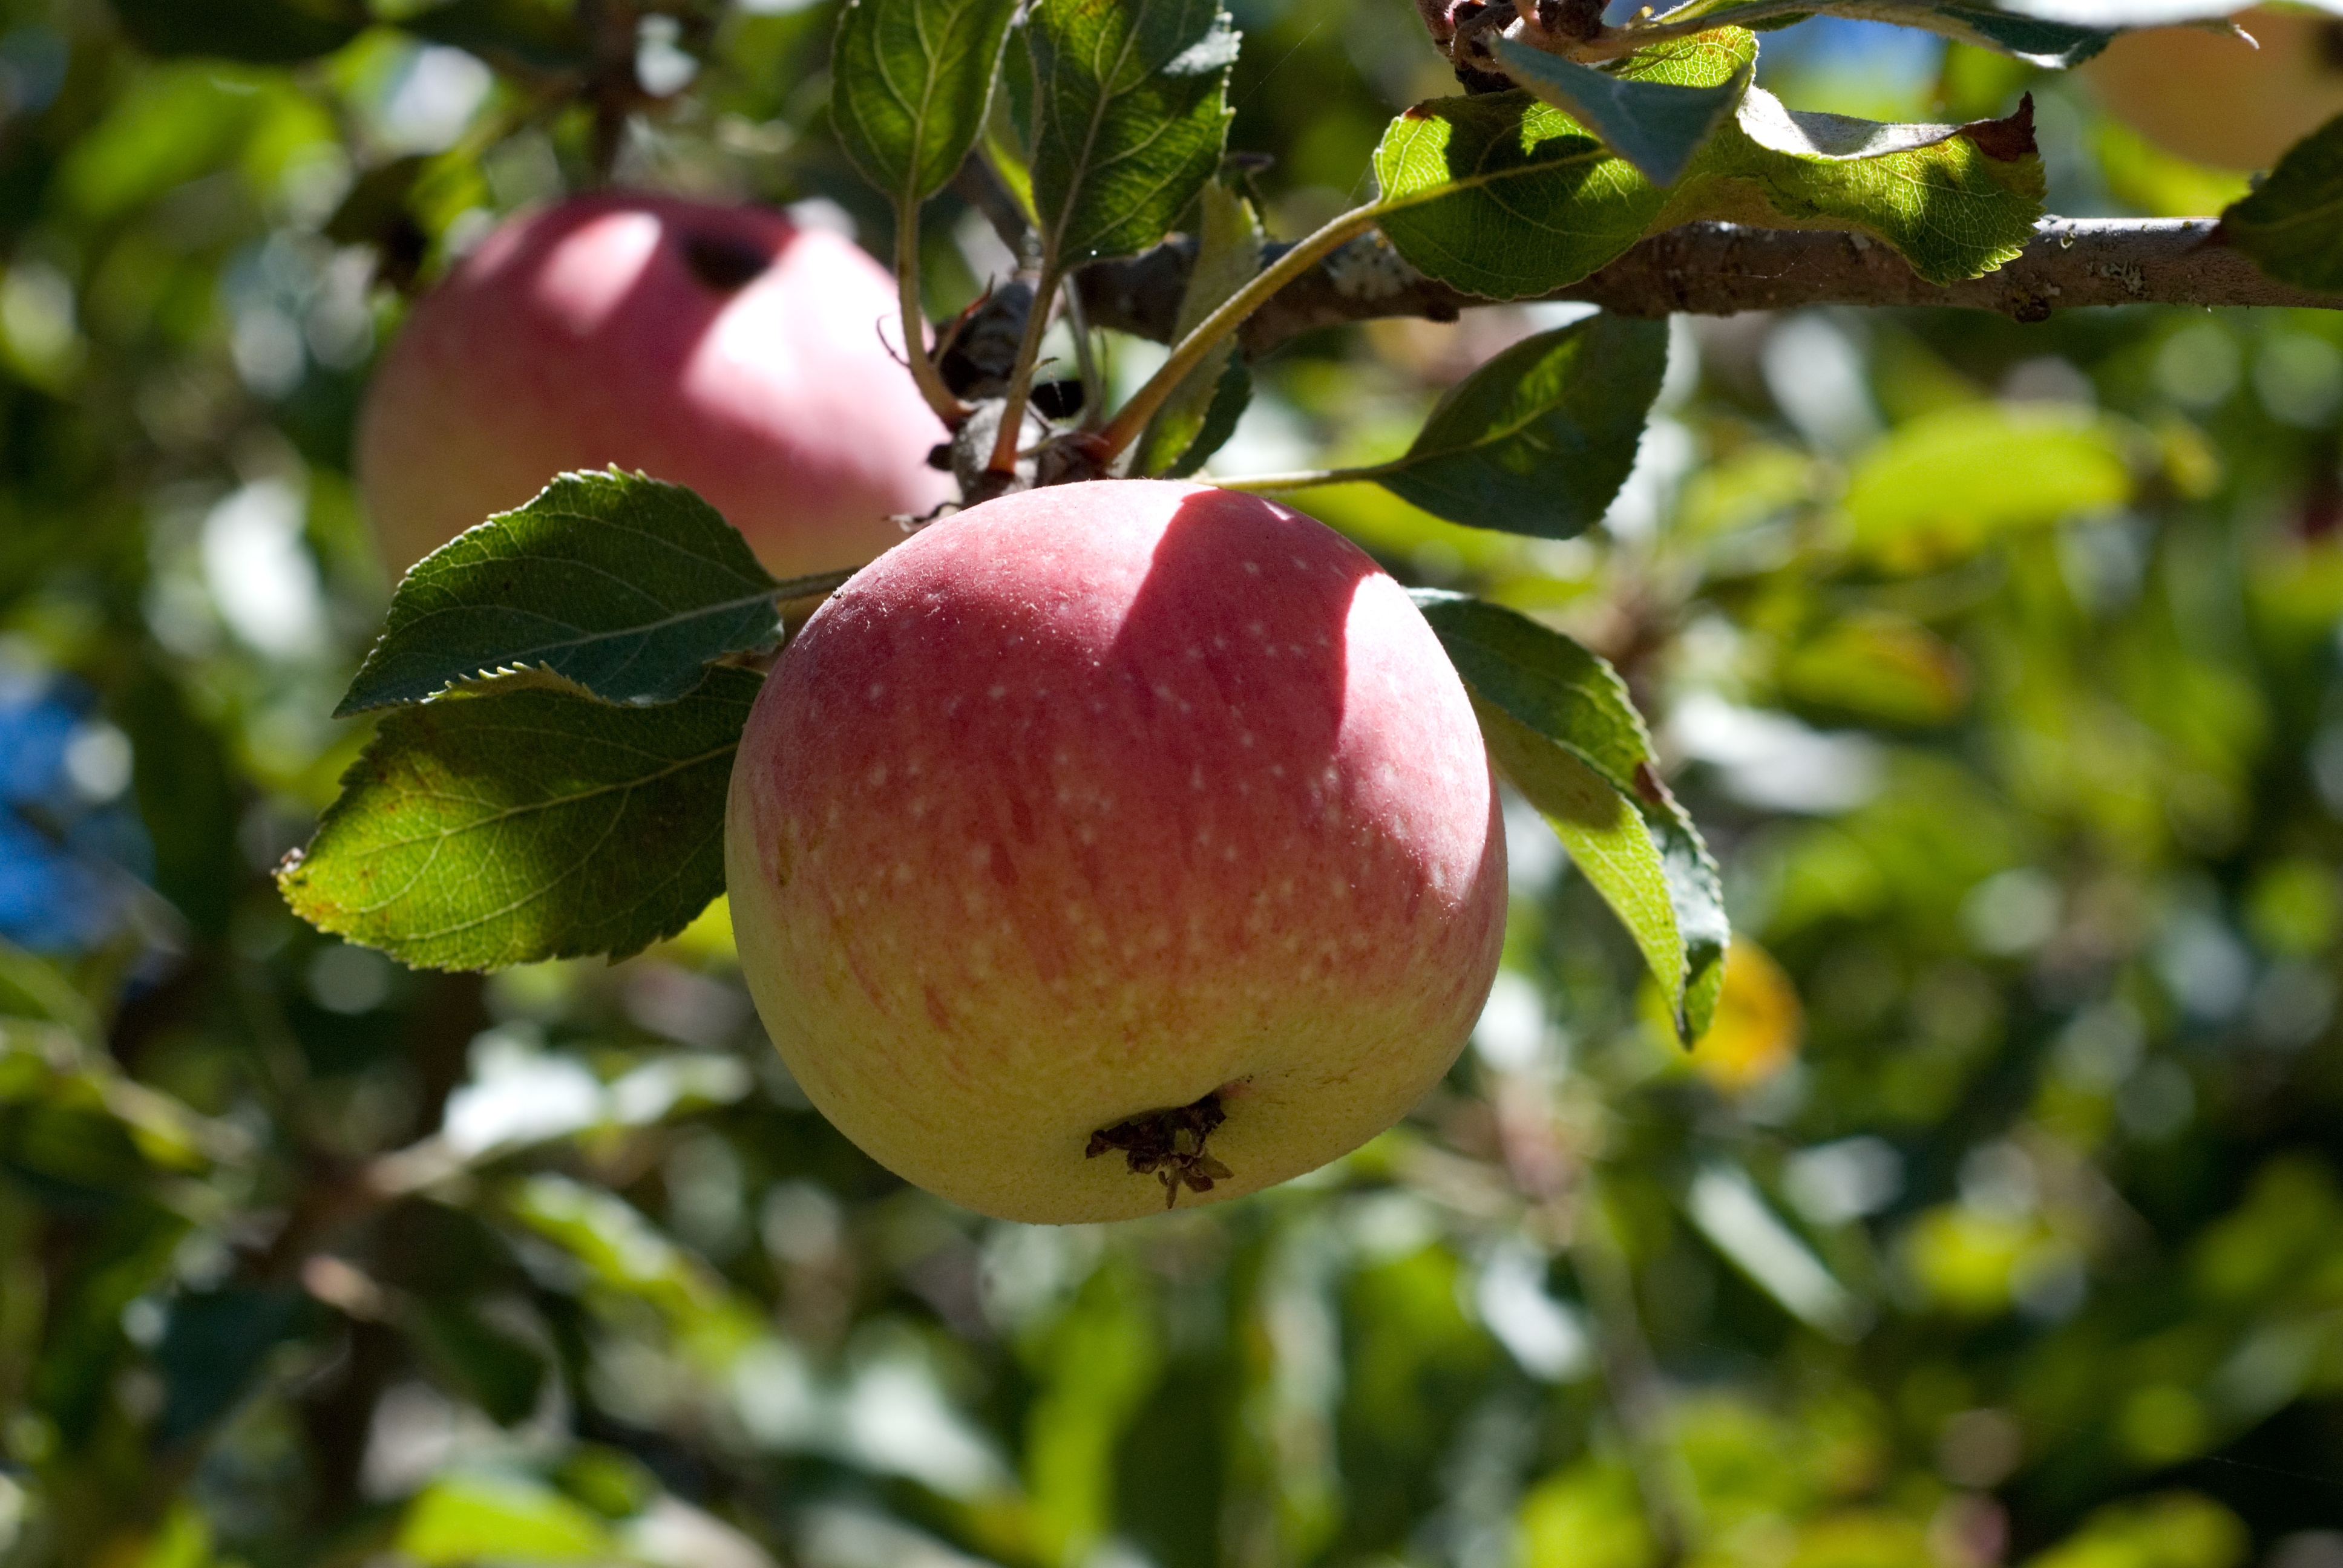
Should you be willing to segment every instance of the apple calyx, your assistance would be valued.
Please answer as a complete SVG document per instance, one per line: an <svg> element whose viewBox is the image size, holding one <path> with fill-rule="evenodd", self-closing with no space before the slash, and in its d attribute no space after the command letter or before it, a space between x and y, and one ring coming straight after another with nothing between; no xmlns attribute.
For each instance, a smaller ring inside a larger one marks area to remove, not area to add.
<svg viewBox="0 0 2343 1568"><path fill-rule="evenodd" d="M1174 1207L1182 1184L1196 1193L1210 1191L1217 1180L1229 1179L1233 1172L1204 1151L1208 1138L1227 1119L1217 1091L1187 1105L1148 1111L1091 1133L1085 1158L1094 1158L1111 1150L1121 1150L1133 1174L1154 1175L1166 1188L1166 1210Z"/></svg>

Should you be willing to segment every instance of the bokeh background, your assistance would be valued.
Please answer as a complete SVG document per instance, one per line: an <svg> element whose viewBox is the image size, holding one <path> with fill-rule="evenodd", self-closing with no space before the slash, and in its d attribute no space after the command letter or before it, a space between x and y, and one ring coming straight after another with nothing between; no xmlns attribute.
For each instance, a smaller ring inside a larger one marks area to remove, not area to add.
<svg viewBox="0 0 2343 1568"><path fill-rule="evenodd" d="M387 599L347 474L351 413L405 298L507 211L589 184L598 135L628 183L781 204L885 253L887 220L824 130L830 1L0 0L0 1556L53 1565L635 1563L698 1568L1267 1568L1307 1564L1597 1568L2335 1568L2343 1563L2343 1054L2334 1019L2343 910L2343 316L2128 308L2018 326L1978 314L1835 311L1675 323L1668 384L1631 485L1600 531L1546 543L1443 525L1366 487L1307 500L1410 581L1472 588L1554 620L1626 672L1725 869L1736 941L1718 1025L1689 1058L1667 1041L1630 943L1530 814L1516 812L1506 965L1468 1053L1405 1124L1315 1176L1241 1202L1111 1228L990 1223L901 1186L830 1130L782 1072L739 987L720 908L651 954L476 976L410 973L292 920L265 874L306 833L367 729L327 718ZM2074 216L2213 212L2247 177L2177 160L2069 80L1882 27L1815 22L1766 35L1765 75L1794 106L1926 119L2001 114L2035 93L2055 211ZM1363 193L1368 151L1393 111L1449 86L1405 0L1240 0L1234 147L1275 155L1257 181L1273 234L1292 238ZM1447 382L1568 307L1323 332L1272 357L1222 474L1390 456ZM1005 259L983 222L947 195L929 213L930 304L954 309ZM659 98L624 118L580 85L612 62ZM1161 352L1128 340L1109 348L1125 387Z"/></svg>

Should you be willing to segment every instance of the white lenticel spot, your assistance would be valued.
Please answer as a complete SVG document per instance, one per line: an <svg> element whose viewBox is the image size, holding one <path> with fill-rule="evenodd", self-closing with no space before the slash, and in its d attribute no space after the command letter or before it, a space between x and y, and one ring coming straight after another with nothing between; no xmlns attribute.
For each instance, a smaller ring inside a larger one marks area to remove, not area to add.
<svg viewBox="0 0 2343 1568"><path fill-rule="evenodd" d="M1243 569L1248 575L1256 576L1261 574L1262 569L1258 562L1248 560L1242 563Z"/></svg>
<svg viewBox="0 0 2343 1568"><path fill-rule="evenodd" d="M989 698L996 700L1005 697L1008 689L1005 685L994 684L988 689L987 694Z"/></svg>
<svg viewBox="0 0 2343 1568"><path fill-rule="evenodd" d="M988 867L991 858L992 850L990 845L980 843L970 847L969 853L970 865L974 869L980 869Z"/></svg>
<svg viewBox="0 0 2343 1568"><path fill-rule="evenodd" d="M897 884L907 884L912 880L913 875L912 869L907 863L898 862L892 869L891 876Z"/></svg>
<svg viewBox="0 0 2343 1568"><path fill-rule="evenodd" d="M1282 765L1272 765L1270 771L1272 777L1282 779L1284 776L1284 770Z"/></svg>
<svg viewBox="0 0 2343 1568"><path fill-rule="evenodd" d="M869 784L874 789L884 785L888 777L888 767L883 763L873 765L868 775Z"/></svg>
<svg viewBox="0 0 2343 1568"><path fill-rule="evenodd" d="M1249 730L1240 731L1239 739L1240 745L1246 748L1252 748L1255 743L1255 736Z"/></svg>
<svg viewBox="0 0 2343 1568"><path fill-rule="evenodd" d="M1202 791L1205 787L1205 778L1200 764L1192 767L1191 782L1192 789Z"/></svg>

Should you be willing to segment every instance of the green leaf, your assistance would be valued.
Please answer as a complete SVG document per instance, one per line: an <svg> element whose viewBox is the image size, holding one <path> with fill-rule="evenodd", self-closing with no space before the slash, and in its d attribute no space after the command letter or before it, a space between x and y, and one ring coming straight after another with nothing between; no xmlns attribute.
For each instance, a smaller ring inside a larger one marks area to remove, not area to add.
<svg viewBox="0 0 2343 1568"><path fill-rule="evenodd" d="M1838 116L1789 111L1771 94L1754 86L1744 95L1733 125L1711 140L1674 193L1657 227L1705 219L1738 222L1758 226L1840 229L1869 234L1895 247L1924 279L1944 286L1988 272L2020 255L2042 210L2044 176L2033 131L2030 97L2008 118L1959 126L1883 124Z"/></svg>
<svg viewBox="0 0 2343 1568"><path fill-rule="evenodd" d="M842 573L779 585L761 568L739 532L689 488L614 470L560 475L530 502L465 532L417 565L398 587L380 637L337 710L337 717L427 699L456 684L508 670L544 669L609 703L668 701L698 687L708 659L773 639L777 633L776 594L833 586Z"/></svg>
<svg viewBox="0 0 2343 1568"><path fill-rule="evenodd" d="M1546 294L1584 277L1632 246L1659 216L1665 196L1569 116L1520 91L1433 100L1410 108L1390 124L1374 155L1373 166L1383 195L1378 226L1408 262L1433 277L1484 298L1511 299Z"/></svg>
<svg viewBox="0 0 2343 1568"><path fill-rule="evenodd" d="M1706 139L1676 185L1664 192L1569 116L1519 91L1419 104L1391 125L1374 158L1383 194L1378 225L1410 263L1463 291L1500 299L1550 293L1596 270L1648 232L1701 220L1865 232L1890 244L1926 278L1946 284L1988 271L2020 253L2041 210L2043 178L2028 105L2008 119L1966 126L1886 126L1835 116L1793 114L1761 88L1744 90L1736 115ZM1756 37L1744 29L1722 29L1650 47L1620 67L1618 79L1684 87L1718 87L1755 67Z"/></svg>
<svg viewBox="0 0 2343 1568"><path fill-rule="evenodd" d="M1584 763L1570 749L1534 729L1475 690L1473 702L1494 765L1544 817L1571 855L1572 861L1627 927L1652 973L1674 1000L1679 997L1686 961L1659 848L1629 799Z"/></svg>
<svg viewBox="0 0 2343 1568"><path fill-rule="evenodd" d="M1671 1003L1681 1036L1689 1043L1706 1029L1720 988L1729 931L1717 868L1688 816L1658 779L1648 732L1615 670L1583 645L1517 612L1462 595L1420 588L1411 595L1444 646L1481 713L1493 756L1577 855L1574 833L1587 839L1593 860L1583 862L1590 881L1627 924ZM1608 788L1633 814L1646 842L1640 848L1627 841L1621 822L1586 795L1589 779Z"/></svg>
<svg viewBox="0 0 2343 1568"><path fill-rule="evenodd" d="M355 0L113 0L113 7L131 38L149 53L165 55L200 55L265 64L282 64L308 59L340 48L365 29L368 20L364 5Z"/></svg>
<svg viewBox="0 0 2343 1568"><path fill-rule="evenodd" d="M1712 86L1686 86L1614 75L1576 63L1502 36L1491 41L1495 57L1515 82L1544 101L1567 112L1657 186L1671 186L1684 172L1695 152L1729 116L1748 82L1745 74Z"/></svg>
<svg viewBox="0 0 2343 1568"><path fill-rule="evenodd" d="M1019 0L849 0L841 12L832 51L831 119L844 151L860 170L906 211L950 182L984 127L996 73Z"/></svg>
<svg viewBox="0 0 2343 1568"><path fill-rule="evenodd" d="M99 1020L95 1008L57 967L0 937L0 1018L11 1018L55 1023L85 1043L97 1039Z"/></svg>
<svg viewBox="0 0 2343 1568"><path fill-rule="evenodd" d="M602 952L619 958L679 931L723 890L722 829L731 758L760 681L753 673L718 666L691 695L658 708L613 708L561 689L512 689L503 680L389 716L350 771L307 850L279 869L278 886L296 913L313 924L421 968L479 969Z"/></svg>
<svg viewBox="0 0 2343 1568"><path fill-rule="evenodd" d="M1241 357L1230 357L1196 433L1184 453L1161 472L1163 477L1176 479L1192 477L1232 437L1252 397L1252 377L1249 367Z"/></svg>
<svg viewBox="0 0 2343 1568"><path fill-rule="evenodd" d="M1225 178L1208 183L1200 197L1199 249L1169 341L1179 343L1222 303L1260 274L1263 233L1257 212L1242 192ZM1168 473L1176 467L1193 473L1220 444L1200 452L1196 449L1216 407L1227 401L1229 372L1232 365L1244 378L1243 394L1249 397L1250 378L1236 363L1236 340L1232 335L1224 338L1182 379L1143 432L1132 472L1147 475Z"/></svg>
<svg viewBox="0 0 2343 1568"><path fill-rule="evenodd" d="M182 1293L171 1304L166 1332L155 1352L155 1362L168 1393L152 1434L156 1443L168 1445L194 1436L224 1417L242 1399L277 1345L313 1328L320 1313L307 1296L287 1287L231 1284L218 1290Z"/></svg>
<svg viewBox="0 0 2343 1568"><path fill-rule="evenodd" d="M604 1522L585 1506L533 1480L508 1474L477 1473L445 1476L433 1482L407 1508L395 1543L400 1555L432 1568L466 1568L479 1563L598 1563L608 1561L616 1546Z"/></svg>
<svg viewBox="0 0 2343 1568"><path fill-rule="evenodd" d="M2053 524L2071 516L2120 506L2131 495L2132 480L2120 434L2105 421L2073 409L1983 403L1956 406L1908 422L1870 448L1854 467L1844 501L1855 552L1894 571L1923 571L1972 552L1998 534Z"/></svg>
<svg viewBox="0 0 2343 1568"><path fill-rule="evenodd" d="M1061 269L1094 257L1135 253L1159 240L1219 166L1231 112L1226 101L1226 82L1240 38L1214 0L1041 0L1027 23L1033 68L1033 189L1047 265Z"/></svg>
<svg viewBox="0 0 2343 1568"><path fill-rule="evenodd" d="M2223 211L2217 236L2244 253L2269 277L2307 289L2343 292L2343 116L2337 116L2288 150L2258 188Z"/></svg>
<svg viewBox="0 0 2343 1568"><path fill-rule="evenodd" d="M1664 375L1669 331L1664 322L1604 314L1533 337L1500 353L1444 394L1404 457L1363 473L1409 502L1447 520L1545 538L1573 538L1600 520L1633 467L1644 420Z"/></svg>

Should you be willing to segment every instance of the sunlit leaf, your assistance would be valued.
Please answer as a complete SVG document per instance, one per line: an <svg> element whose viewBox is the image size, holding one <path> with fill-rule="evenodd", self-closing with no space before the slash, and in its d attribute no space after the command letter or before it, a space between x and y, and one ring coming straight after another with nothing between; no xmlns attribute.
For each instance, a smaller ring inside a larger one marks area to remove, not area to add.
<svg viewBox="0 0 2343 1568"><path fill-rule="evenodd" d="M1569 116L1521 91L1438 99L1417 105L1390 123L1373 157L1383 207L1377 225L1406 259L1423 272L1473 294L1498 300L1543 295L1588 275L1634 244L1657 218L1665 196Z"/></svg>
<svg viewBox="0 0 2343 1568"><path fill-rule="evenodd" d="M478 969L602 952L619 957L681 930L723 889L722 824L732 756L760 679L748 671L716 668L690 696L656 708L614 708L562 690L482 689L483 694L453 697L388 716L344 783L307 851L278 872L278 885L294 910L313 924L421 968Z"/></svg>
<svg viewBox="0 0 2343 1568"><path fill-rule="evenodd" d="M608 702L669 701L698 687L709 658L773 639L779 634L775 593L835 586L839 574L779 586L760 568L739 533L688 488L613 470L561 475L530 502L467 531L418 563L398 587L379 638L337 710L337 717L428 698L456 684L507 670L545 670Z"/></svg>
<svg viewBox="0 0 2343 1568"><path fill-rule="evenodd" d="M2071 409L1977 404L1951 407L1905 424L1865 454L1850 476L1845 501L1855 550L1897 570L1917 570L1969 552L1999 534L2121 504L2131 492L2131 477L2121 444L2105 423Z"/></svg>
<svg viewBox="0 0 2343 1568"><path fill-rule="evenodd" d="M1717 867L1688 816L1657 778L1648 731L1614 670L1582 645L1516 612L1462 595L1419 589L1413 595L1481 709L1492 709L1511 722L1483 729L1499 760L1516 755L1515 767L1537 763L1527 782L1515 774L1514 783L1546 814L1612 831L1603 842L1604 879L1590 878L1634 932L1688 1043L1705 1030L1715 1004L1730 936ZM1552 761L1556 754L1574 759L1634 810L1649 839L1651 857L1618 843L1615 822L1587 804L1577 777ZM1552 808L1534 789L1543 788L1554 797Z"/></svg>
<svg viewBox="0 0 2343 1568"><path fill-rule="evenodd" d="M1383 193L1382 231L1413 266L1463 290L1503 300L1550 292L1591 273L1651 231L1696 221L1732 221L1755 226L1836 228L1869 234L1894 246L1925 279L1945 284L1986 272L2018 255L2041 211L2043 178L2028 105L2008 119L1966 126L1901 126L1789 111L1762 88L1743 91L1734 118L1708 136L1676 184L1664 192L1570 116L1520 92L1422 103L1392 123L1374 157ZM1620 79L1685 88L1719 88L1755 67L1756 37L1743 29L1724 29L1651 47L1618 71Z"/></svg>
<svg viewBox="0 0 2343 1568"><path fill-rule="evenodd" d="M1033 65L1031 184L1046 256L1055 266L1140 250L1160 239L1220 165L1229 118L1225 86L1240 38L1216 0L1040 0L1026 23Z"/></svg>
<svg viewBox="0 0 2343 1568"><path fill-rule="evenodd" d="M1010 25L1019 0L850 0L841 10L832 50L831 121L843 149L867 177L907 210L949 182L982 130Z"/></svg>
<svg viewBox="0 0 2343 1568"><path fill-rule="evenodd" d="M607 1524L591 1511L542 1483L509 1473L483 1473L449 1474L434 1481L407 1509L395 1539L397 1551L405 1557L433 1568L466 1568L481 1562L597 1563L610 1561L615 1547Z"/></svg>

